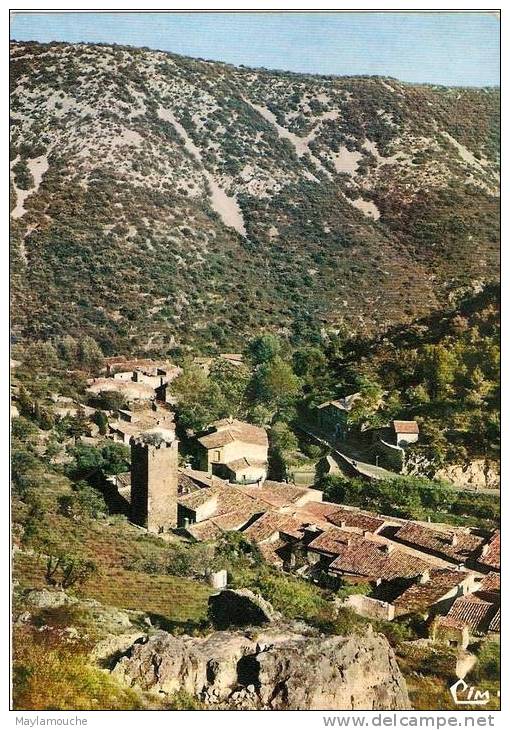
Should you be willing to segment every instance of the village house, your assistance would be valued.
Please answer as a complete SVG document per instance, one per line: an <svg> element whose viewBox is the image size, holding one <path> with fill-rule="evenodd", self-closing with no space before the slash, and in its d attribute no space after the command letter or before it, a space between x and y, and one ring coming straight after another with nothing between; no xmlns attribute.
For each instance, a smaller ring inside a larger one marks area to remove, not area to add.
<svg viewBox="0 0 510 730"><path fill-rule="evenodd" d="M485 538L465 528L428 527L412 521L408 521L394 533L393 540L418 549L425 553L438 557L452 563L460 565L468 564L473 565L476 555L482 548Z"/></svg>
<svg viewBox="0 0 510 730"><path fill-rule="evenodd" d="M133 410L119 409L117 419L110 419L108 425L108 437L117 442L129 445L131 438L142 433L159 433L165 438L171 439L175 434L174 414L166 408L153 403L151 407L142 409L140 408Z"/></svg>
<svg viewBox="0 0 510 730"><path fill-rule="evenodd" d="M393 420L391 423L391 432L396 445L402 448L404 448L409 445L418 441L419 437L419 427L416 421L412 420L411 421Z"/></svg>
<svg viewBox="0 0 510 730"><path fill-rule="evenodd" d="M439 640L465 645L467 635L499 631L499 574L494 570L483 575L467 571L462 567L467 555L496 562L499 543L495 535L488 540L461 529L435 529L341 505L322 501L322 491L269 480L260 485L234 484L210 471L178 468L178 444L173 432L166 435L153 431L130 438L132 472L115 477L119 496L133 521L162 536L173 530L195 541L217 540L230 531L238 531L257 546L266 561L279 568L322 581L324 575L338 584L370 584L372 594L349 601L349 606L363 615L389 620L408 615L419 615L425 621L440 615L445 619L433 624ZM136 414L121 413L127 424L136 425ZM241 428L229 418L218 425ZM455 568L444 567L446 561L458 563ZM393 538L400 533L400 543Z"/></svg>
<svg viewBox="0 0 510 730"><path fill-rule="evenodd" d="M440 615L435 617L429 630L429 635L435 642L444 644L451 647L466 650L470 642L470 638L468 626L463 622L448 615L444 616Z"/></svg>
<svg viewBox="0 0 510 730"><path fill-rule="evenodd" d="M254 483L262 483L267 476L268 442L267 432L263 428L231 418L227 418L213 423L210 431L197 439L199 466L201 470L213 473L233 483L247 484Z"/></svg>
<svg viewBox="0 0 510 730"><path fill-rule="evenodd" d="M392 601L395 608L395 615L400 616L414 614L419 615L426 619L437 614L446 614L456 598L473 591L476 586L476 577L473 573L461 570L455 570L447 568L433 568L420 575L419 579L407 588Z"/></svg>
<svg viewBox="0 0 510 730"><path fill-rule="evenodd" d="M317 406L316 410L317 422L318 427L323 431L337 438L345 439L348 432L348 415L357 401L361 397L361 393L354 393L339 399L327 401Z"/></svg>
<svg viewBox="0 0 510 730"><path fill-rule="evenodd" d="M500 531L496 530L491 536L489 540L481 547L478 554L475 559L476 561L476 568L483 572L500 571Z"/></svg>
<svg viewBox="0 0 510 730"><path fill-rule="evenodd" d="M379 585L384 581L391 581L397 578L411 578L425 573L431 567L430 563L395 547L391 542L376 538L367 532L362 535L343 528L331 527L325 530L307 544L307 551L311 556L315 555L321 569L348 582L355 583L363 582Z"/></svg>

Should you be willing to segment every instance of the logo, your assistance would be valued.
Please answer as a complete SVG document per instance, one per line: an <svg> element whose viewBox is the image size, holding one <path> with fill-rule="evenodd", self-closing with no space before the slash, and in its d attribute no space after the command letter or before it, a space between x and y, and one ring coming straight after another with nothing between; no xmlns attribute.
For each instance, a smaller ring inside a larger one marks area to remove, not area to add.
<svg viewBox="0 0 510 730"><path fill-rule="evenodd" d="M464 680L460 679L450 687L451 694L456 705L484 705L488 703L490 699L490 694L488 690L484 691L480 691L475 686L468 685Z"/></svg>

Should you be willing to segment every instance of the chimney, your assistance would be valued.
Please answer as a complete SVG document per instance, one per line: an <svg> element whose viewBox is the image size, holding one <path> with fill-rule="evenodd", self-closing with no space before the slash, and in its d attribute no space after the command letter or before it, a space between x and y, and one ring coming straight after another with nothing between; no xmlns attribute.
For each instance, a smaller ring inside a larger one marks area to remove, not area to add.
<svg viewBox="0 0 510 730"><path fill-rule="evenodd" d="M482 546L482 548L481 553L482 557L486 556L489 551L489 547L490 547L488 543L487 543Z"/></svg>
<svg viewBox="0 0 510 730"><path fill-rule="evenodd" d="M390 555L394 548L393 544L389 543L385 543L384 545L383 543L382 549L384 553Z"/></svg>
<svg viewBox="0 0 510 730"><path fill-rule="evenodd" d="M419 575L419 581L418 579L419 584L423 585L430 581L430 574L429 570L425 570L424 572Z"/></svg>
<svg viewBox="0 0 510 730"><path fill-rule="evenodd" d="M453 533L450 539L450 544L455 547L456 546L458 545L458 538L456 534L454 533Z"/></svg>

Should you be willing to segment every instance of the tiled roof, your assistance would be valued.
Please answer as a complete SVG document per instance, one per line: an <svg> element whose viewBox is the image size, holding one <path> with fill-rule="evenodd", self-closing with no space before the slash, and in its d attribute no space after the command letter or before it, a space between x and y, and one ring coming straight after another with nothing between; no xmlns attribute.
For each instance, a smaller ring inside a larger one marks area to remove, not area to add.
<svg viewBox="0 0 510 730"><path fill-rule="evenodd" d="M396 531L394 538L405 543L439 555L455 562L462 563L469 559L482 544L483 538L468 532L458 529L453 529L449 531L444 531L425 526L412 522L408 522Z"/></svg>
<svg viewBox="0 0 510 730"><path fill-rule="evenodd" d="M190 510L196 510L211 500L215 500L214 511L210 518L216 517L237 511L246 511L252 514L261 513L267 510L267 505L263 502L243 492L240 488L222 482L208 488L204 488L178 497L178 504Z"/></svg>
<svg viewBox="0 0 510 730"><path fill-rule="evenodd" d="M478 632L486 630L496 609L495 605L492 603L473 596L464 596L456 599L449 611L448 616L463 622L473 630Z"/></svg>
<svg viewBox="0 0 510 730"><path fill-rule="evenodd" d="M279 552L283 548L287 545L286 541L280 539L273 542L265 542L258 545L260 552L265 560L276 567L281 568L283 567L283 560Z"/></svg>
<svg viewBox="0 0 510 730"><path fill-rule="evenodd" d="M185 469L179 469L178 474L179 485L191 487L188 491L195 491L198 486L198 488L227 485L227 482L207 472L187 468Z"/></svg>
<svg viewBox="0 0 510 730"><path fill-rule="evenodd" d="M501 620L501 612L499 607L491 620L489 624L488 630L491 631L499 633L500 632Z"/></svg>
<svg viewBox="0 0 510 730"><path fill-rule="evenodd" d="M222 529L227 531L232 530L240 530L254 515L258 513L258 509L240 509L225 513L211 518L215 525Z"/></svg>
<svg viewBox="0 0 510 730"><path fill-rule="evenodd" d="M308 489L304 487L297 487L291 484L267 480L260 486L238 486L246 494L247 494L265 502L272 507L279 508L292 505L308 493Z"/></svg>
<svg viewBox="0 0 510 730"><path fill-rule="evenodd" d="M234 435L228 431L222 431L220 432L214 432L203 436L198 438L198 442L207 449L220 448L226 445L235 441Z"/></svg>
<svg viewBox="0 0 510 730"><path fill-rule="evenodd" d="M478 588L478 592L479 591L490 593L495 593L500 592L500 574L493 572L491 572L484 576Z"/></svg>
<svg viewBox="0 0 510 730"><path fill-rule="evenodd" d="M409 613L424 610L438 601L451 590L462 583L470 574L461 571L446 569L435 569L430 571L430 576L428 581L422 584L416 583L412 585L393 601L395 607L402 611Z"/></svg>
<svg viewBox="0 0 510 730"><path fill-rule="evenodd" d="M486 544L482 546L481 552L478 558L478 562L482 565L493 569L500 570L500 531L496 530Z"/></svg>
<svg viewBox="0 0 510 730"><path fill-rule="evenodd" d="M391 422L393 428L396 433L411 434L419 434L419 429L418 425L416 421L409 421L395 420Z"/></svg>
<svg viewBox="0 0 510 730"><path fill-rule="evenodd" d="M438 616L436 619L436 624L438 627L453 628L461 630L466 626L465 622L447 615L445 616Z"/></svg>
<svg viewBox="0 0 510 730"><path fill-rule="evenodd" d="M236 419L225 418L215 422L210 426L217 432L224 431L228 431L237 439L248 443L252 443L264 446L268 446L268 438L266 430L264 428Z"/></svg>
<svg viewBox="0 0 510 730"><path fill-rule="evenodd" d="M231 471L235 472L242 469L249 467L259 468L263 468L267 466L267 462L262 460L256 460L243 457L227 463L226 465Z"/></svg>
<svg viewBox="0 0 510 730"><path fill-rule="evenodd" d="M397 578L412 578L430 569L430 563L391 546L389 550L387 544L373 541L354 535L349 544L345 546L331 564L329 569L342 573L363 576L370 580L393 580Z"/></svg>
<svg viewBox="0 0 510 730"><path fill-rule="evenodd" d="M326 520L329 515L339 511L339 505L335 503L325 502L319 502L311 501L300 507L300 512L306 512L310 517L310 522L314 522L314 519L319 520Z"/></svg>
<svg viewBox="0 0 510 730"><path fill-rule="evenodd" d="M196 523L191 525L186 528L186 532L192 536L196 541L210 541L219 539L224 532L211 520L205 520L205 521Z"/></svg>
<svg viewBox="0 0 510 730"><path fill-rule="evenodd" d="M368 531L374 533L385 524L385 520L374 515L367 514L357 511L353 511L341 508L334 512L328 514L326 519L331 523L338 526L343 527L345 522L345 526L356 528L362 531Z"/></svg>
<svg viewBox="0 0 510 730"><path fill-rule="evenodd" d="M322 532L308 544L308 548L314 551L326 554L332 556L336 556L341 555L346 545L353 539L353 534L351 533L336 527L332 527Z"/></svg>
<svg viewBox="0 0 510 730"><path fill-rule="evenodd" d="M299 529L302 524L290 516L281 513L271 512L266 512L247 528L242 533L250 540L259 543L269 539L279 533L283 533L292 537L300 538L302 534Z"/></svg>

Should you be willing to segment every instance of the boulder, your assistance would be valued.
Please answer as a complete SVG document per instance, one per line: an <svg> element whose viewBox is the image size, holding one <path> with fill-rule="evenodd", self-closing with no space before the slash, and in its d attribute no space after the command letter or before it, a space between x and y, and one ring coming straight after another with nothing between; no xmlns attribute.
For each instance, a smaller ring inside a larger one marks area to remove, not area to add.
<svg viewBox="0 0 510 730"><path fill-rule="evenodd" d="M369 631L363 636L341 637L299 633L293 625L273 624L266 629L250 631L217 631L205 638L171 635L165 632L137 641L115 665L113 672L117 679L143 690L171 695L177 691L182 690L219 709L323 710L402 710L411 708L406 686L392 650L385 637Z"/></svg>
<svg viewBox="0 0 510 730"><path fill-rule="evenodd" d="M224 589L218 593L211 595L209 599L209 614L214 625L220 629L225 629L231 626L259 626L271 622L276 618L276 614L270 603L248 589Z"/></svg>

